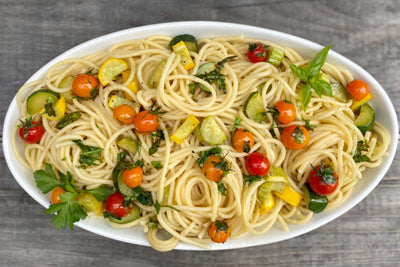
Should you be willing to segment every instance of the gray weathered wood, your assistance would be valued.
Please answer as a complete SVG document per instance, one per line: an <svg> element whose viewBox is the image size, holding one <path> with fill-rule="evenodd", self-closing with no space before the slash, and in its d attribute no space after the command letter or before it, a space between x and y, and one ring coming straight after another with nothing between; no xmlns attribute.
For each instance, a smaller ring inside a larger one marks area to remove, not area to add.
<svg viewBox="0 0 400 267"><path fill-rule="evenodd" d="M158 0L136 1L42 1L0 0L0 68L1 94L0 103L1 129L8 105L20 86L39 68L57 55L82 42L104 34L131 27L162 22L182 20L219 20L260 26L296 35L323 44L332 43L334 50L358 63L374 76L387 91L399 115L400 107L400 2L396 0L352 1L257 1L253 0L231 1L166 1ZM363 201L349 212L330 223L312 232L293 239L269 245L233 250L210 252L172 251L165 254L146 247L131 245L107 239L77 228L73 231L55 231L50 222L51 216L44 214L44 209L25 193L14 180L8 169L2 152L0 158L0 266L53 266L57 265L86 266L90 265L171 266L209 265L258 266L264 265L279 266L398 266L400 261L400 156L398 152L390 170L375 190Z"/></svg>

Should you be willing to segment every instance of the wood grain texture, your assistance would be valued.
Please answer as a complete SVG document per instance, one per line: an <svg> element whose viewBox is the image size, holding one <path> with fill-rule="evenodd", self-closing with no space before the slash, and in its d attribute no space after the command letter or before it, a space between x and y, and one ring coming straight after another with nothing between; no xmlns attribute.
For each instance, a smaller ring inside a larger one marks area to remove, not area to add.
<svg viewBox="0 0 400 267"><path fill-rule="evenodd" d="M400 15L400 0L348 1L293 1L259 1L253 0L231 1L189 1L181 0L167 1L157 0L135 1L42 1L0 0L0 69L1 93L0 104L1 128L9 104L20 86L38 69L57 55L80 43L101 35L127 28L155 23L184 20L215 20L255 25L292 34L323 44L332 43L334 50L356 62L376 78L387 91L399 116L400 106ZM44 214L44 209L23 191L11 176L1 152L0 160L0 266L175 266L342 266L398 266L400 261L400 158L398 152L391 168L377 188L363 201L343 216L316 230L296 238L265 246L213 252L172 251L163 254L150 248L127 244L107 239L77 228L73 231L56 231L51 224L51 216Z"/></svg>

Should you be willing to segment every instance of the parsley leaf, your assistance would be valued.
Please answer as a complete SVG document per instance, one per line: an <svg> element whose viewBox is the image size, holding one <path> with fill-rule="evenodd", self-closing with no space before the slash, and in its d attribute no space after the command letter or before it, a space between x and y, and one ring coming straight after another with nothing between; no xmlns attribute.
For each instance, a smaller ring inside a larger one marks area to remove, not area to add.
<svg viewBox="0 0 400 267"><path fill-rule="evenodd" d="M217 227L216 231L218 232L219 231L223 231L227 233L228 232L228 228L229 228L226 222L225 221L221 221L217 220L215 223L216 229Z"/></svg>
<svg viewBox="0 0 400 267"><path fill-rule="evenodd" d="M42 170L36 170L34 173L34 177L37 187L45 194L49 192L58 186L62 185L62 184L58 179L52 168L51 164L47 163L45 163L45 170L41 169Z"/></svg>
<svg viewBox="0 0 400 267"><path fill-rule="evenodd" d="M218 183L218 191L224 196L226 196L227 189L224 184L225 183L219 182Z"/></svg>
<svg viewBox="0 0 400 267"><path fill-rule="evenodd" d="M297 143L302 144L304 143L304 136L303 132L299 126L297 126L294 130L292 135Z"/></svg>
<svg viewBox="0 0 400 267"><path fill-rule="evenodd" d="M239 126L242 120L241 118L237 117L235 117L235 119L232 131L234 133L237 129Z"/></svg>
<svg viewBox="0 0 400 267"><path fill-rule="evenodd" d="M311 125L310 121L306 119L302 118L302 119L305 123L304 127L308 130L311 131L309 130L313 131L316 126L317 125Z"/></svg>
<svg viewBox="0 0 400 267"><path fill-rule="evenodd" d="M146 223L150 229L158 229L158 221L156 216L151 216L153 217L150 217L148 222Z"/></svg>
<svg viewBox="0 0 400 267"><path fill-rule="evenodd" d="M217 146L210 149L211 150L202 151L201 154L200 158L198 159L198 163L201 168L205 162L210 155L215 155L220 156L222 152L222 150L221 148Z"/></svg>
<svg viewBox="0 0 400 267"><path fill-rule="evenodd" d="M151 133L150 136L152 139L152 145L149 150L149 155L152 155L157 152L158 149L160 145L162 140L165 140L165 136L163 131L161 129L157 129L157 130Z"/></svg>
<svg viewBox="0 0 400 267"><path fill-rule="evenodd" d="M87 190L87 192L92 194L99 202L102 202L106 200L113 192L113 191L109 186L105 185L102 185L90 190Z"/></svg>
<svg viewBox="0 0 400 267"><path fill-rule="evenodd" d="M142 187L138 186L139 187L132 188L132 196L128 196L124 198L125 205L123 202L124 207L125 206L129 206L129 202L130 203L137 200L137 201L143 205L149 206L153 205L153 202L152 197L150 193L145 191L144 190Z"/></svg>
<svg viewBox="0 0 400 267"><path fill-rule="evenodd" d="M49 97L46 101L46 104L44 106L45 112L44 110L43 114L48 114L48 116L56 116L56 113L53 107L53 102L52 98Z"/></svg>
<svg viewBox="0 0 400 267"><path fill-rule="evenodd" d="M301 81L300 92L301 108L305 111L311 99L311 89L314 89L315 93L320 97L321 97L323 93L331 97L332 95L332 89L329 83L323 80L319 79L321 69L324 64L329 51L331 45L328 45L315 55L313 59L309 62L306 69L300 67L293 64L289 65L291 70Z"/></svg>

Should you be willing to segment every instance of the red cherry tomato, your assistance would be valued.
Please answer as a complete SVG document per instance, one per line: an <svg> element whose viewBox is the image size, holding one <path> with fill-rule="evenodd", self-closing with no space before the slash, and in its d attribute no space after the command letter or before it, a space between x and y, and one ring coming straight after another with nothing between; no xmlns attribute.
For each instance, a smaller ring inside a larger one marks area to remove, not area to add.
<svg viewBox="0 0 400 267"><path fill-rule="evenodd" d="M268 172L270 168L270 163L267 157L261 153L257 152L256 152L249 154L245 159L245 164L246 168L250 175L254 175L265 176Z"/></svg>
<svg viewBox="0 0 400 267"><path fill-rule="evenodd" d="M19 133L20 138L26 143L31 143L29 144L37 143L40 141L44 133L44 128L38 122L34 122L31 118L27 118L25 122L20 126Z"/></svg>
<svg viewBox="0 0 400 267"><path fill-rule="evenodd" d="M296 110L294 105L290 102L285 100L282 100L275 103L274 106L278 110L279 114L277 117L278 122L281 124L288 124L294 121L296 114Z"/></svg>
<svg viewBox="0 0 400 267"><path fill-rule="evenodd" d="M86 98L95 97L98 91L99 87L99 83L97 79L94 76L86 74L78 74L74 79L72 85L72 90L77 96Z"/></svg>
<svg viewBox="0 0 400 267"><path fill-rule="evenodd" d="M313 166L313 169L310 174L309 179L309 183L311 188L316 194L321 195L328 195L334 192L336 189L338 185L338 178L337 174L332 168L330 165L325 165L321 163L322 164L314 168Z"/></svg>
<svg viewBox="0 0 400 267"><path fill-rule="evenodd" d="M124 217L130 212L131 208L129 207L123 207L122 203L124 199L123 195L119 192L116 192L111 195L110 195L106 201L106 211L109 212L112 216L121 218Z"/></svg>
<svg viewBox="0 0 400 267"><path fill-rule="evenodd" d="M137 114L134 120L135 127L138 132L142 134L149 134L157 130L159 122L157 115L153 114L151 111L144 110L146 111L142 111Z"/></svg>
<svg viewBox="0 0 400 267"><path fill-rule="evenodd" d="M360 100L366 97L369 92L369 89L368 84L361 80L353 80L353 81L349 83L346 89L352 97L356 100Z"/></svg>
<svg viewBox="0 0 400 267"><path fill-rule="evenodd" d="M254 63L261 62L265 61L268 57L268 51L266 46L259 42L260 43L250 43L249 46L247 53L247 56L250 62Z"/></svg>

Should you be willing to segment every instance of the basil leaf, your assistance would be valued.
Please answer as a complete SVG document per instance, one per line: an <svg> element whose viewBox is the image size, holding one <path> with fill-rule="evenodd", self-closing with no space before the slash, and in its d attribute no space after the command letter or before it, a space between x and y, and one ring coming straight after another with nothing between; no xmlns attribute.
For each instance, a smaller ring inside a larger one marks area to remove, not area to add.
<svg viewBox="0 0 400 267"><path fill-rule="evenodd" d="M329 51L331 47L331 45L328 45L315 55L313 59L311 60L307 66L307 78L310 79L319 77L321 69L325 61Z"/></svg>
<svg viewBox="0 0 400 267"><path fill-rule="evenodd" d="M310 102L311 98L311 87L309 83L306 83L301 85L300 94L301 106L304 112L306 109L306 108Z"/></svg>
<svg viewBox="0 0 400 267"><path fill-rule="evenodd" d="M295 75L303 82L307 82L308 80L307 75L307 71L303 68L297 66L293 64L292 65L291 63L290 68Z"/></svg>
<svg viewBox="0 0 400 267"><path fill-rule="evenodd" d="M319 79L312 83L312 87L317 93L317 89L320 93L319 95L321 98L321 92L322 92L326 95L330 97L332 97L332 89L329 83L323 80L321 80Z"/></svg>

